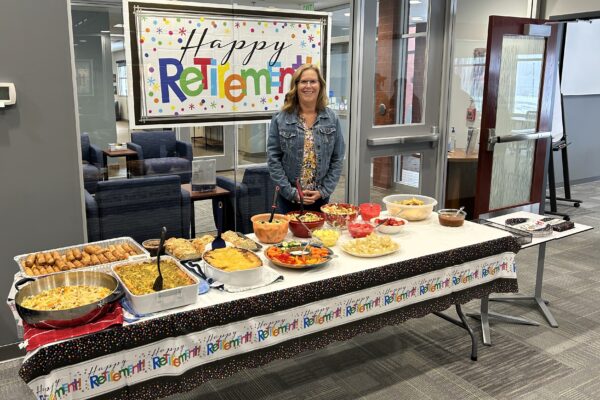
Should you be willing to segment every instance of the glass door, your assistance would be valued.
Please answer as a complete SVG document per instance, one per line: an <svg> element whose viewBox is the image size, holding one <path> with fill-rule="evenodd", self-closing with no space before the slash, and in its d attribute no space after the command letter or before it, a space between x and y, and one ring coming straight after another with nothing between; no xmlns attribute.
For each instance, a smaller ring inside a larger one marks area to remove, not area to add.
<svg viewBox="0 0 600 400"><path fill-rule="evenodd" d="M359 1L361 19L355 39L356 46L355 55L361 61L357 68L358 78L352 81L361 82L358 93L353 93L354 98L360 99L359 109L352 116L360 131L358 147L350 153L357 155L356 181L355 202L378 201L387 194L406 193L422 194L436 197L439 143L438 124L439 124L444 30L445 1L437 0L412 1L408 0L378 0L377 2Z"/></svg>
<svg viewBox="0 0 600 400"><path fill-rule="evenodd" d="M557 63L557 25L545 25L545 20L491 16L489 25L482 111L481 134L475 203L475 217L503 210L519 209L530 209L534 211L543 199L546 155L550 135L552 112L552 93Z"/></svg>

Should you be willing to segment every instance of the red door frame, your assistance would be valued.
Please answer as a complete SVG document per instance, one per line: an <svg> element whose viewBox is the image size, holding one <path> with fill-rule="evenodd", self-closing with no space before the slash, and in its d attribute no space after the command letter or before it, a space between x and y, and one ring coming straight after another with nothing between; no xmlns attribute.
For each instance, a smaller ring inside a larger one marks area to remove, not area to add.
<svg viewBox="0 0 600 400"><path fill-rule="evenodd" d="M487 147L490 128L495 128L496 123L497 100L499 88L503 35L524 35L525 24L543 24L550 22L542 19L535 19L495 16L490 16L489 20L485 72L480 135L480 140L474 217L496 210L489 210L493 156L493 151L488 151ZM558 28L557 24L551 24L551 36L546 38L546 45L544 58L541 91L538 111L537 132L543 132L550 131L552 119L552 104L555 74L558 60ZM545 188L543 188L546 154L549 139L539 139L536 144L530 199L527 203L512 205L504 209L539 203L545 199Z"/></svg>

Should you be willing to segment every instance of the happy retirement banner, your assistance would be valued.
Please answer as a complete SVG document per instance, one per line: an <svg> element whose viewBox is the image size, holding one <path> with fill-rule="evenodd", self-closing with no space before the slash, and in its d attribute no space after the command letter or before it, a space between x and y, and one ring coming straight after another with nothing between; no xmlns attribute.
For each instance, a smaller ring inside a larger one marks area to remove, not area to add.
<svg viewBox="0 0 600 400"><path fill-rule="evenodd" d="M313 63L320 67L326 79L328 66L330 14L326 13L310 12L295 13L290 10L275 10L262 8L165 1L131 1L125 1L124 10L128 72L130 124L132 128L192 126L267 120L281 108L294 71L304 63Z"/></svg>
<svg viewBox="0 0 600 400"><path fill-rule="evenodd" d="M296 338L404 307L408 305L443 296L480 285L501 278L516 279L515 253L505 253L340 296L308 304L291 309L220 326L183 336L166 339L155 343L54 370L48 375L37 378L28 383L38 400L81 399L107 393L129 385L140 383L160 376L179 375L192 368L218 360L274 345Z"/></svg>

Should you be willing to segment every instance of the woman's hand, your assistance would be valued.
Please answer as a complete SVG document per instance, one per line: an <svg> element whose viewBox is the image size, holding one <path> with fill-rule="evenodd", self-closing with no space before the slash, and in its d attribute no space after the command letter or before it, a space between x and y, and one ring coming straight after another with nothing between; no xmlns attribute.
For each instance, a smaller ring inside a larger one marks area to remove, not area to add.
<svg viewBox="0 0 600 400"><path fill-rule="evenodd" d="M321 193L317 190L305 190L303 191L304 197L304 204L309 205L311 205L321 198Z"/></svg>

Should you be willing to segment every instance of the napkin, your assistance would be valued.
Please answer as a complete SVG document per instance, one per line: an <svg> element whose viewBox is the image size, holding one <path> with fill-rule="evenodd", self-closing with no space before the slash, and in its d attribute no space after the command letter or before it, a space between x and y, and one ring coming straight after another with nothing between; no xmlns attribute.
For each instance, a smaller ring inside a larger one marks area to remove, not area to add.
<svg viewBox="0 0 600 400"><path fill-rule="evenodd" d="M99 319L83 325L60 329L44 329L34 327L24 322L24 344L27 351L29 352L34 350L41 346L55 342L89 334L103 330L111 326L123 324L123 311L119 302L114 302L109 307L107 313Z"/></svg>

